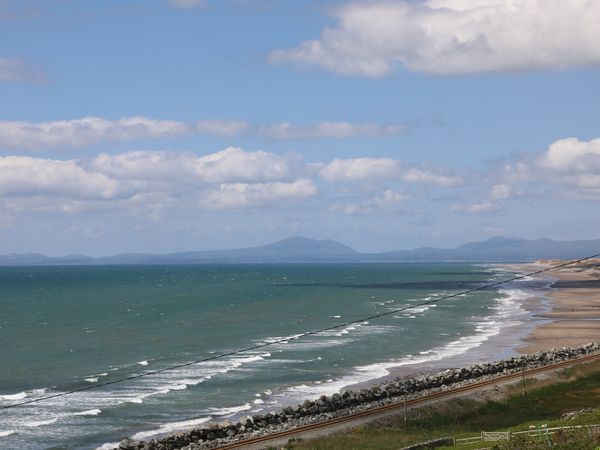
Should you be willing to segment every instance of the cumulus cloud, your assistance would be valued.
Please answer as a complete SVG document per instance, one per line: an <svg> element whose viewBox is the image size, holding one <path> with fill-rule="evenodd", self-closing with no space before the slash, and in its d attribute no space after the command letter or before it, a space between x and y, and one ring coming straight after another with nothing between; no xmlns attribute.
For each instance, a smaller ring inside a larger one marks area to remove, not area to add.
<svg viewBox="0 0 600 450"><path fill-rule="evenodd" d="M269 138L286 140L305 139L323 138L334 139L341 139L357 137L382 137L403 134L410 129L410 125L405 123L381 125L364 123L332 122L324 122L312 124L304 126L300 126L285 122L261 127L261 133Z"/></svg>
<svg viewBox="0 0 600 450"><path fill-rule="evenodd" d="M129 194L130 192L125 185L102 174L86 170L73 160L55 160L17 156L0 157L0 196L34 196L41 195L48 196L71 197L90 199L112 199Z"/></svg>
<svg viewBox="0 0 600 450"><path fill-rule="evenodd" d="M273 63L294 63L307 66L319 66L336 73L376 78L391 74L400 65L412 70L437 75L481 73L538 69L566 69L600 64L600 48L597 44L600 39L600 2L573 0L458 0L390 1L351 1L333 11L337 26L325 29L319 39L302 42L297 48L272 52L269 59Z"/></svg>
<svg viewBox="0 0 600 450"><path fill-rule="evenodd" d="M235 209L260 206L267 204L279 203L285 201L309 198L317 195L317 189L311 180L304 179L301 179L291 182L258 183L252 184L245 183L221 184L218 188L208 192L203 197L200 202L202 206L214 209Z"/></svg>
<svg viewBox="0 0 600 450"><path fill-rule="evenodd" d="M225 150L208 155L199 159L196 167L196 171L198 175L210 182L219 182L236 180L247 181L259 181L278 180L289 178L292 174L294 158L290 157L282 157L276 154L262 151L246 152L238 148L230 147Z"/></svg>
<svg viewBox="0 0 600 450"><path fill-rule="evenodd" d="M121 179L153 181L168 181L175 175L181 180L194 175L192 164L197 158L193 154L181 153L172 153L161 151L133 151L124 153L116 154L101 153L92 160L89 165L94 171L101 173L116 179Z"/></svg>
<svg viewBox="0 0 600 450"><path fill-rule="evenodd" d="M600 138L589 140L591 141L581 141L576 138L565 138L557 141L551 144L548 150L539 161L542 166L554 171L563 172L585 173L591 171L600 171Z"/></svg>
<svg viewBox="0 0 600 450"><path fill-rule="evenodd" d="M144 208L149 211L163 210L183 203L211 209L234 209L275 204L311 197L317 194L317 189L312 180L295 175L294 167L298 162L295 156L282 156L262 151L247 152L239 148L231 147L202 157L191 153L178 153L141 151L116 154L101 154L90 160L64 160L14 156L0 157L0 200L19 198L18 202L10 202L11 208L34 207L40 211L40 205L69 212L85 211L96 208L94 201L115 200L115 204L127 205L131 208Z"/></svg>
<svg viewBox="0 0 600 450"><path fill-rule="evenodd" d="M394 180L415 183L433 184L447 187L459 185L464 180L459 176L445 173L445 171L436 168L418 167L410 167L400 161L389 158L366 158L342 159L335 159L329 163L317 166L319 175L324 179L330 182L375 182L387 180Z"/></svg>
<svg viewBox="0 0 600 450"><path fill-rule="evenodd" d="M92 160L91 167L97 171L118 179L153 180L171 180L175 177L178 182L211 183L219 183L236 181L251 182L291 179L296 158L292 156L282 156L263 151L248 152L236 147L229 147L223 150L203 156L198 156L190 152L180 153L157 151L144 151L128 152L114 155L108 154L101 154Z"/></svg>
<svg viewBox="0 0 600 450"><path fill-rule="evenodd" d="M4 82L25 83L44 83L46 80L46 75L42 69L34 66L27 62L21 59L12 59L0 57L0 83Z"/></svg>
<svg viewBox="0 0 600 450"><path fill-rule="evenodd" d="M181 9L188 9L206 6L207 2L206 0L167 0L167 3L176 8Z"/></svg>
<svg viewBox="0 0 600 450"><path fill-rule="evenodd" d="M339 182L349 182L374 181L395 178L401 170L401 166L399 162L390 158L377 158L363 157L365 158L341 159L335 159L327 164L322 164L319 168L319 175L324 179L332 183Z"/></svg>
<svg viewBox="0 0 600 450"><path fill-rule="evenodd" d="M513 185L521 183L540 183L557 186L568 186L586 190L600 190L600 138L584 141L572 137L558 140L551 144L544 153L512 162L504 166L504 175L508 184Z"/></svg>

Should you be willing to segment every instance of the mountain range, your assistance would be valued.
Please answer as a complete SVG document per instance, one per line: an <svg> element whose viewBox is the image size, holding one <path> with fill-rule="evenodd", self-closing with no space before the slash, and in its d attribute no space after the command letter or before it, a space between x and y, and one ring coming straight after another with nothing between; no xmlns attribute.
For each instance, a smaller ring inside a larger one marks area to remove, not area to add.
<svg viewBox="0 0 600 450"><path fill-rule="evenodd" d="M303 237L291 237L284 240L257 247L239 249L185 252L166 254L129 253L106 257L95 258L83 255L71 255L59 257L50 257L39 254L14 254L0 255L0 266L67 265L108 265L131 264L200 264L223 263L290 263L313 262L391 262L396 261L419 262L448 261L483 262L520 262L554 258L565 259L581 258L596 253L600 253L600 240L558 241L547 239L530 240L515 238L496 237L485 241L468 243L452 249L444 249L423 247L412 250L400 250L377 253L362 253L333 240L319 240Z"/></svg>

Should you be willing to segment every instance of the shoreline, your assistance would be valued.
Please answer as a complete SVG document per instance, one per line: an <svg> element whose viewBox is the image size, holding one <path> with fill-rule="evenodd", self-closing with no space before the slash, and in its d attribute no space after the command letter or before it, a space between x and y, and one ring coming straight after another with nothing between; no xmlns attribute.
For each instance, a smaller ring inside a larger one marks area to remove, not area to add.
<svg viewBox="0 0 600 450"><path fill-rule="evenodd" d="M498 333L487 337L478 344L456 354L450 353L440 358L422 362L398 361L387 361L379 364L388 374L356 383L351 383L338 387L335 394L331 392L324 394L328 396L371 389L394 380L424 376L451 370L508 359L564 347L574 347L600 340L600 287L585 288L584 294L592 293L597 296L597 306L588 304L582 300L577 304L595 310L595 323L590 328L589 321L582 318L567 320L564 316L565 310L564 301L572 301L573 293L581 292L581 286L554 287L557 282L579 283L591 279L586 272L575 272L570 269L545 273L522 285L516 283L498 291L507 297L516 292L525 297L514 296L511 300L523 313L508 317L509 325L502 327ZM528 273L552 264L540 262L533 264L493 264L493 268L507 271L508 276L515 273ZM566 328L570 329L576 319L580 333L565 340L564 333ZM234 421L239 420L245 413L241 412L228 419ZM305 401L315 400L318 396L305 395ZM448 350L453 342L437 348ZM576 309L569 314L582 314L582 309ZM502 318L497 314L492 314L495 321ZM170 433L159 433L153 437L165 436Z"/></svg>
<svg viewBox="0 0 600 450"><path fill-rule="evenodd" d="M536 361L549 355L569 354L574 350L588 352L600 348L600 273L597 269L600 265L600 259L588 270L577 267L550 271L533 279L534 283L523 286L516 285L501 293L506 295L511 291L523 291L527 293L527 297L514 299L526 313L526 318L504 328L497 333L486 338L479 344L461 353L422 363L386 367L388 375L360 383L344 386L338 393L321 397L316 401L306 400L302 405L286 408L279 413L253 416L250 420L235 424L212 425L192 432L200 433L186 442L197 442L198 448L209 448L221 438L227 442L238 434L272 432L285 424L316 415L320 418L326 418L345 403L339 399L355 398L358 403L358 396L364 396L367 402L382 398L379 392L399 387L400 380L431 380L450 373L461 375L464 371L478 373L481 367L493 367L499 365L501 370L506 370L506 361L512 367L514 362ZM523 265L502 265L510 272L528 273L545 266L557 265L555 261ZM257 429L255 421L262 423ZM404 387L397 392L406 392ZM382 397L394 395L390 392Z"/></svg>
<svg viewBox="0 0 600 450"><path fill-rule="evenodd" d="M527 316L520 323L504 328L496 335L490 337L476 347L462 353L423 363L399 365L388 367L388 374L365 382L345 386L342 391L368 388L399 377L416 376L503 359L566 347L575 347L600 341L600 266L600 260L590 260L591 268L575 266L549 271L533 277L534 284L522 286L517 285L513 288L525 292L528 296L518 305L526 311ZM562 263L557 260L544 260L526 264L494 264L493 267L504 269L509 273L528 273Z"/></svg>
<svg viewBox="0 0 600 450"><path fill-rule="evenodd" d="M498 334L490 336L478 345L463 352L455 355L450 354L439 359L418 363L408 363L393 365L393 360L385 363L388 374L359 383L345 385L341 391L367 389L377 385L397 378L410 377L429 374L444 370L458 368L510 358L543 350L550 350L557 347L556 342L547 347L541 347L536 350L522 351L528 342L527 340L539 328L553 321L545 315L552 310L552 299L548 296L551 292L551 286L559 279L552 274L545 273L524 286L518 284L505 289L499 289L499 293L507 295L506 291L518 291L526 298L516 300L518 307L523 310L523 317L509 319L518 320L517 323L503 327ZM494 264L490 267L507 271L508 275L516 273L528 273L540 269L544 264ZM573 345L582 345L592 341L589 339ZM600 308L598 312L600 320Z"/></svg>
<svg viewBox="0 0 600 450"><path fill-rule="evenodd" d="M600 343L589 343L583 346L556 349L546 352L540 352L487 363L420 376L392 380L361 391L348 391L327 396L323 395L315 401L307 400L300 404L265 414L259 414L245 417L236 422L207 423L182 433L173 434L164 438L147 441L138 441L127 439L113 445L112 450L167 450L172 449L199 450L216 448L244 440L258 438L268 441L273 434L284 433L303 427L313 428L317 424L321 424L339 418L350 418L370 410L392 404L397 405L402 401L412 400L424 395L439 393L455 388L463 391L465 387L477 385L478 382L493 383L504 376L510 380L517 379L521 373L532 372L538 373L539 369L554 370L565 366L569 361L584 362L599 358Z"/></svg>
<svg viewBox="0 0 600 450"><path fill-rule="evenodd" d="M524 340L524 344L516 350L522 353L531 353L552 348L567 346L576 346L588 342L600 340L600 272L593 267L578 267L558 269L547 273L557 280L550 286L546 295L549 300L549 309L533 315L533 319L546 322L536 327ZM550 261L545 263L550 266ZM600 264L597 260L595 264Z"/></svg>
<svg viewBox="0 0 600 450"><path fill-rule="evenodd" d="M312 386L316 392L307 393L300 399L288 399L281 405L263 408L259 413L263 414L273 409L283 408L298 401L315 400L324 395L344 394L344 392L366 390L397 379L430 375L446 370L450 370L517 357L524 353L534 353L538 351L526 352L521 351L529 337L540 327L553 322L544 315L551 311L550 286L559 278L545 275L535 279L534 286L527 285L523 286L517 284L506 289L500 289L498 294L509 295L515 292L525 297L511 300L522 310L521 316L510 316L508 320L516 323L502 327L498 333L487 337L473 347L462 351L456 341L441 345L430 350L433 354L438 350L442 356L421 362L401 359L372 364L385 374L357 382L341 383L332 383L331 390L321 390L329 385L321 381ZM542 265L524 264L492 264L491 268L507 272L507 277L517 273L527 273L539 269ZM226 418L232 421L239 420L247 414L256 414L257 410L240 412ZM183 427L172 431L153 434L151 430L147 434L154 437L164 436L185 430ZM351 377L369 366L359 366L345 376ZM457 354L451 353L453 343L457 346ZM501 320L496 314L491 314L492 319ZM468 335L467 339L475 339L477 335ZM549 350L559 345L555 345L544 350ZM581 343L588 344L591 339ZM499 296L498 302L503 297Z"/></svg>

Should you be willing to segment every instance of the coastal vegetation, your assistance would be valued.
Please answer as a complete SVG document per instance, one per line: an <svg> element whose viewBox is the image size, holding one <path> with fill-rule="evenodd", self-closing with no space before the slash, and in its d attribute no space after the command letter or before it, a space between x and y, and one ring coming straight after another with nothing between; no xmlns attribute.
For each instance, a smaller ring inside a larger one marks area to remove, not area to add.
<svg viewBox="0 0 600 450"><path fill-rule="evenodd" d="M481 431L520 431L545 424L549 427L600 424L600 400L600 361L558 371L551 380L547 378L526 380L526 395L523 396L521 384L514 385L503 397L483 400L471 397L453 400L434 406L419 409L410 413L406 431L402 414L327 436L308 440L291 440L285 448L297 450L338 450L397 449L403 446L444 436L471 437L479 435ZM600 444L599 436L582 431L559 433L553 437L556 445L552 448L591 449ZM534 438L524 442L524 438L515 438L506 444L495 444L497 449L549 448L545 437L540 444ZM440 448L469 450L490 447L490 442ZM567 413L588 408L592 410L570 417L560 418Z"/></svg>

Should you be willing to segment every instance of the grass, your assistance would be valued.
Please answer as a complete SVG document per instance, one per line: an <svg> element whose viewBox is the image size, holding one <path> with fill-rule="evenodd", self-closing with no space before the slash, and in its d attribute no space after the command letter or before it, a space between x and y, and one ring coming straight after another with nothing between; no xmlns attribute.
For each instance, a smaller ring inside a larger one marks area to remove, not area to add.
<svg viewBox="0 0 600 450"><path fill-rule="evenodd" d="M401 415L392 416L383 420L327 436L304 441L292 440L285 446L289 449L302 450L365 450L369 449L388 450L396 450L406 445L445 436L467 437L479 435L480 431L514 431L527 429L531 425L547 424L549 427L586 424L600 424L600 411L584 414L573 420L561 421L560 417L563 413L589 407L594 408L600 406L600 361L563 370L558 373L552 381L531 379L526 382L527 395L523 398L520 384L514 385L503 400L482 402L466 398L459 398L431 407L425 407L411 413L414 416L409 418L407 431L404 431L404 421ZM480 443L471 445L462 445L453 449L469 450L485 447ZM596 448L588 442L571 448ZM510 443L522 445L517 441ZM535 448L529 446L516 448Z"/></svg>

